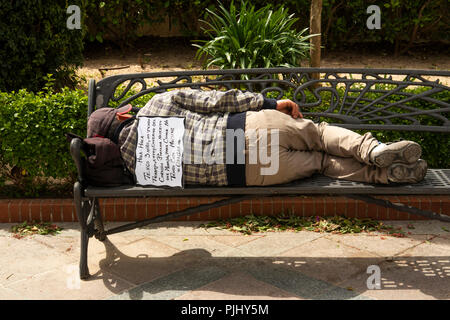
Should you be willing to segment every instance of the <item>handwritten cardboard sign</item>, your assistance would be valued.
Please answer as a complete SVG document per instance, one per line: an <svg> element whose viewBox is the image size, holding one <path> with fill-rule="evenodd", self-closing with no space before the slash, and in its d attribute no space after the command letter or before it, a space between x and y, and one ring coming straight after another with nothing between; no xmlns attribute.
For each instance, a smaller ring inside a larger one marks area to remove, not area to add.
<svg viewBox="0 0 450 320"><path fill-rule="evenodd" d="M137 184L142 186L177 187L183 187L182 178L183 139L184 131L184 118L178 117L141 117L139 119L137 133L136 162L135 172Z"/></svg>

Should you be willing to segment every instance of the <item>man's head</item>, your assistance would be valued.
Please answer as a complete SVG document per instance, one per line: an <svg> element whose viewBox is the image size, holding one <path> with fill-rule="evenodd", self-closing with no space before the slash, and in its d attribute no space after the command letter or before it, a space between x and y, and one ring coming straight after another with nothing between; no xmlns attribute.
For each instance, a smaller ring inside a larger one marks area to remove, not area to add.
<svg viewBox="0 0 450 320"><path fill-rule="evenodd" d="M88 121L87 136L89 137L102 136L100 137L112 138L116 129L119 127L120 123L127 119L132 117L132 115L128 113L132 110L132 106L129 104L118 109L112 108L101 108L93 112L90 116Z"/></svg>

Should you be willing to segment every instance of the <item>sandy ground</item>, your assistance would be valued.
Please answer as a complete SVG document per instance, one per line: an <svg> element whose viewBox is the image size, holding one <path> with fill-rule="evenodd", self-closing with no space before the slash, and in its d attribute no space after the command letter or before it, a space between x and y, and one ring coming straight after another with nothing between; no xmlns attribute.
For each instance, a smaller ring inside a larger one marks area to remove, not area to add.
<svg viewBox="0 0 450 320"><path fill-rule="evenodd" d="M118 52L108 47L96 52L90 52L86 54L84 66L78 70L78 74L88 79L93 78L98 80L104 77L117 74L166 71L173 71L201 69L203 63L195 58L196 48L192 47L187 43L171 43L169 39L164 42L129 52L123 56ZM348 50L324 53L322 57L321 66L333 68L343 67L362 68L383 68L406 69L450 70L450 56L443 51L431 52L417 52L406 56L395 57L387 51L381 50L377 53L360 53L356 50ZM125 67L117 70L98 70L104 68L116 68ZM308 62L303 60L301 67L308 67Z"/></svg>

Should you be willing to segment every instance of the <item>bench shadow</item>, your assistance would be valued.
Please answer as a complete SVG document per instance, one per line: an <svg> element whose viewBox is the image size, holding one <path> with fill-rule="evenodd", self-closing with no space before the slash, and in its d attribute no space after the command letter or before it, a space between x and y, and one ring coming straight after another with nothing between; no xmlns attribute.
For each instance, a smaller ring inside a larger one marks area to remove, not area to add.
<svg viewBox="0 0 450 320"><path fill-rule="evenodd" d="M244 273L266 284L283 289L278 291L269 290L263 295L278 299L301 298L312 299L352 299L371 298L363 295L367 289L367 280L371 274L367 273L367 267L374 265L381 267L381 289L386 290L401 290L404 297L404 290L417 290L436 299L450 299L450 256L420 256L396 257L394 261L387 261L381 257L368 258L318 257L213 257L206 249L196 249L184 250L167 257L149 257L146 253L131 257L123 253L107 238L104 242L107 256L99 261L99 271L91 276L91 279L102 279L106 288L117 295L113 298L137 300L144 299L172 299L207 285L206 290L215 291L219 294L246 296L252 299L262 294L258 288L241 284L208 285L234 273ZM345 275L331 275L334 285L327 281L316 278L303 271L314 269L332 270L333 266L345 264L360 266L358 270ZM115 286L119 277L137 285L120 293ZM355 287L350 290L341 286L349 283Z"/></svg>

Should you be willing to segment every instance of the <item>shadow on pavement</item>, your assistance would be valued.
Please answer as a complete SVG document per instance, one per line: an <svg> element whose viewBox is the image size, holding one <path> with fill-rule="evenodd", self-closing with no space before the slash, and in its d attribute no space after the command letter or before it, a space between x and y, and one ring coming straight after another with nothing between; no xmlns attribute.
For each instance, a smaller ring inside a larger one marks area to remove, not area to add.
<svg viewBox="0 0 450 320"><path fill-rule="evenodd" d="M117 281L116 276L135 284L137 286L121 294L122 298L135 300L144 299L172 299L189 291L197 289L225 277L233 272L243 272L261 281L281 289L295 297L310 299L358 299L363 291L368 291L367 280L371 275L367 273L367 267L373 265L379 266L381 271L381 290L418 290L437 299L448 299L450 291L450 256L414 256L396 257L391 262L381 257L368 258L364 257L332 257L328 258L320 257L214 257L207 251L203 249L184 250L169 257L150 257L145 254L132 257L125 255L112 243L107 238L104 242L106 249L106 257L99 262L100 270L89 279L102 279L105 285L111 292L118 293L113 284ZM330 275L334 279L333 284L323 280L323 272L332 273L334 266L341 265L360 265L359 269L340 278L339 275ZM220 293L245 296L259 295L243 284L238 286L214 286ZM311 275L311 270L317 270L316 276ZM272 297L280 298L275 292ZM352 290L347 289L351 284Z"/></svg>

